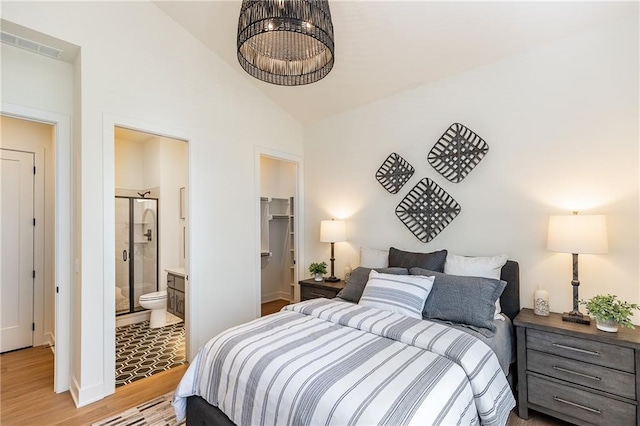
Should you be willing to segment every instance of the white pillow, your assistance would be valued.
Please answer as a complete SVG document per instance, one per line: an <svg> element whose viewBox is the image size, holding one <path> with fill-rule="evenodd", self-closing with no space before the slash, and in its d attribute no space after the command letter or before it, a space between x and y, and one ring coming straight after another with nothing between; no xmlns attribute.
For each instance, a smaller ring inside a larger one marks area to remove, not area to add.
<svg viewBox="0 0 640 426"><path fill-rule="evenodd" d="M500 255L485 257L475 257L456 255L448 252L444 267L444 273L454 275L483 277L485 278L500 279L501 269L506 263L508 255ZM496 310L494 315L494 319L504 320L503 316L499 314L502 312L499 299L496 302Z"/></svg>
<svg viewBox="0 0 640 426"><path fill-rule="evenodd" d="M372 307L401 314L413 318L422 319L422 312L427 298L432 288L435 277L431 276L409 275L398 275L379 273L372 269L369 275L369 279L358 304L365 306Z"/></svg>
<svg viewBox="0 0 640 426"><path fill-rule="evenodd" d="M360 252L360 266L370 268L385 268L389 266L389 250L381 250L361 247Z"/></svg>

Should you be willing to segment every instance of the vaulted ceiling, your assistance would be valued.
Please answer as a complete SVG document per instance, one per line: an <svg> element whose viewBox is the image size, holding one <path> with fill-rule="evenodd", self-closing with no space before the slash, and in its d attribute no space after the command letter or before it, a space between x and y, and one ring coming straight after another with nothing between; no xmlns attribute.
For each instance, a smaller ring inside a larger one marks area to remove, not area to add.
<svg viewBox="0 0 640 426"><path fill-rule="evenodd" d="M254 79L242 70L236 56L237 24L241 1L163 1L155 4L301 123L309 123L372 102L399 92L455 75L554 41L594 26L602 25L638 11L634 2L557 1L469 1L424 1L330 0L336 47L334 68L325 79L311 85L292 87L277 86Z"/></svg>

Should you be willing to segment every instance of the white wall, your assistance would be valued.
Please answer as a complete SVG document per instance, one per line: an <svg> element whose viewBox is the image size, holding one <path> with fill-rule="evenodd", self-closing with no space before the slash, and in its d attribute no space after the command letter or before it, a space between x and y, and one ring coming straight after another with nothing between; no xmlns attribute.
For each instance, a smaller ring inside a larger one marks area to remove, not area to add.
<svg viewBox="0 0 640 426"><path fill-rule="evenodd" d="M144 142L136 142L115 138L115 189L141 190L145 188L144 181L145 174L143 164L144 155L143 157Z"/></svg>
<svg viewBox="0 0 640 426"><path fill-rule="evenodd" d="M216 332L257 316L259 278L256 268L246 267L257 255L253 165L255 141L268 148L296 155L302 154L302 127L263 96L247 81L250 77L237 74L150 2L33 3L3 2L2 18L81 46L81 63L76 65L79 79L77 95L81 104L75 116L81 150L76 150L81 167L79 192L81 211L75 221L81 226L81 284L75 304L75 324L79 324L76 332L72 373L80 406L113 392L113 344L114 268L111 259L113 223L113 131L102 126L110 120L146 123L141 130L173 129L172 136L182 136L189 141L189 183L191 195L189 199L191 233L189 241L190 263L189 301L192 309L187 321L190 356ZM18 92L17 103L30 96Z"/></svg>
<svg viewBox="0 0 640 426"><path fill-rule="evenodd" d="M285 161L265 156L260 156L260 174L261 196L265 197L280 198L289 198L295 194L296 178L296 168L295 163L289 161Z"/></svg>
<svg viewBox="0 0 640 426"><path fill-rule="evenodd" d="M159 219L160 227L160 256L159 260L160 272L160 289L166 289L167 275L165 269L179 267L185 264L182 254L182 229L184 225L184 220L180 219L180 187L187 187L187 143L167 138L159 138L160 142L160 148L158 165L159 169L160 187Z"/></svg>
<svg viewBox="0 0 640 426"><path fill-rule="evenodd" d="M571 255L546 251L546 226L550 214L570 214L571 210L608 215L610 253L603 255L580 255L580 298L610 292L632 302L639 302L639 204L638 16L632 16L611 26L594 29L538 49L413 90L305 127L305 159L322 158L322 162L307 161L305 175L307 238L304 248L307 262L329 260L329 245L317 242L320 220L335 217L348 220L348 243L336 244L336 269L341 275L345 264L359 265L359 246L384 249L393 246L406 250L430 252L444 247L457 254L486 255L505 253L521 265L521 299L523 307L531 307L536 285L549 290L551 309L557 312L571 310ZM395 215L395 207L419 180L429 176L461 204L461 214L439 235L426 245L413 236ZM479 134L491 147L486 157L460 184L449 183L427 163L427 153L445 130L458 121ZM397 195L391 195L375 179L375 172L391 152L397 152L415 167L415 174Z"/></svg>
<svg viewBox="0 0 640 426"><path fill-rule="evenodd" d="M71 64L31 53L25 50L2 43L0 47L2 58L1 68L2 72L2 102L6 102L58 113L71 116L73 112L73 69ZM5 11L3 6L3 16Z"/></svg>

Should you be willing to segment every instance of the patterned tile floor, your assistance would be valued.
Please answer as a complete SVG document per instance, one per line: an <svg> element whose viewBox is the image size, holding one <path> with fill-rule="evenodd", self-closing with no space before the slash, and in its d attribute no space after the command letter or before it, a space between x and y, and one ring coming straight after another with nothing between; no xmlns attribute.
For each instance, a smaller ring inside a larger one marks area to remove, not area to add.
<svg viewBox="0 0 640 426"><path fill-rule="evenodd" d="M174 323L160 328L150 329L148 321L137 323L116 328L116 387L130 383L134 381L185 363L185 335L184 322Z"/></svg>

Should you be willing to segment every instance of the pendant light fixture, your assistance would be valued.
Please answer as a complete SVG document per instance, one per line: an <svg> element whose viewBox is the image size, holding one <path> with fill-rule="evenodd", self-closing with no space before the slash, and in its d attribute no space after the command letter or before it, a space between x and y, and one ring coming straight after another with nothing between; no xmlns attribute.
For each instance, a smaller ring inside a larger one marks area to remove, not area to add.
<svg viewBox="0 0 640 426"><path fill-rule="evenodd" d="M324 78L332 69L334 62L334 36L328 0L243 0L238 23L237 51L239 63L245 71L257 79L277 85L290 86L309 84Z"/></svg>

